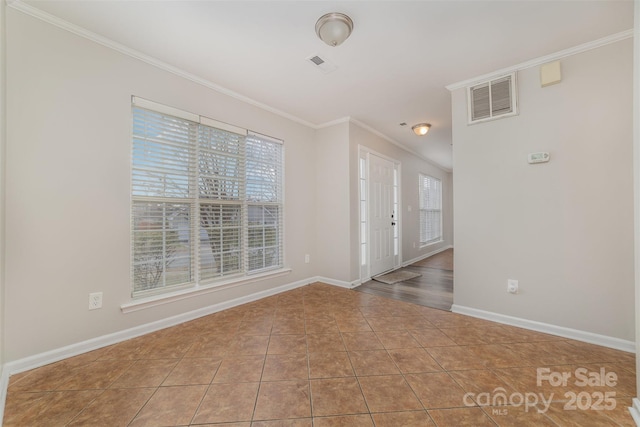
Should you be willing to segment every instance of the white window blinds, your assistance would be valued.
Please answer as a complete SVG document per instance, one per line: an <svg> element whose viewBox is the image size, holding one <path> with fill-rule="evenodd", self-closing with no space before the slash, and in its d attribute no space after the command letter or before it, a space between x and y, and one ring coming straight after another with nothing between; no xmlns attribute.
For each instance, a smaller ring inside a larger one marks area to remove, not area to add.
<svg viewBox="0 0 640 427"><path fill-rule="evenodd" d="M246 138L247 156L246 186L248 207L248 271L256 271L271 268L282 264L282 150L282 144L252 133Z"/></svg>
<svg viewBox="0 0 640 427"><path fill-rule="evenodd" d="M241 276L268 269L283 267L282 143L257 134L247 135L246 130L147 101L134 98L133 115L132 196L132 268L133 296L139 296L181 286L192 286L234 276Z"/></svg>
<svg viewBox="0 0 640 427"><path fill-rule="evenodd" d="M425 245L442 240L442 186L440 180L429 176L420 174L419 177L419 192L420 214L420 244Z"/></svg>

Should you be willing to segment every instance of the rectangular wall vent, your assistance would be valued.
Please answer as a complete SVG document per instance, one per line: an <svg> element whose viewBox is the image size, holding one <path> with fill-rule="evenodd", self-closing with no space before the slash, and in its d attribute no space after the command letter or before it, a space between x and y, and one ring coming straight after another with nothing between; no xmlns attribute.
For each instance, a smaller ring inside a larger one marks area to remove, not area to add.
<svg viewBox="0 0 640 427"><path fill-rule="evenodd" d="M504 117L512 116L517 114L516 91L516 74L515 73L469 87L468 88L468 116L469 124L491 120Z"/></svg>

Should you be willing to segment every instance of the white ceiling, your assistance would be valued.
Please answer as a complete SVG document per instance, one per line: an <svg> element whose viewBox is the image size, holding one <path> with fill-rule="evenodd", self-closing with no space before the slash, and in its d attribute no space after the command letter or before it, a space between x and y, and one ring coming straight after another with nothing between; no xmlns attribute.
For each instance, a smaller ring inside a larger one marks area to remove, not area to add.
<svg viewBox="0 0 640 427"><path fill-rule="evenodd" d="M55 16L297 118L302 122L317 126L349 116L369 126L396 142L448 169L452 168L450 95L445 86L514 65L633 28L633 1L483 1L185 1L50 1L24 1ZM336 11L348 14L354 21L354 32L344 44L335 48L326 45L315 36L315 22L323 14ZM338 66L338 70L324 75L305 60L315 53ZM415 136L409 126L427 121L433 126L426 137Z"/></svg>

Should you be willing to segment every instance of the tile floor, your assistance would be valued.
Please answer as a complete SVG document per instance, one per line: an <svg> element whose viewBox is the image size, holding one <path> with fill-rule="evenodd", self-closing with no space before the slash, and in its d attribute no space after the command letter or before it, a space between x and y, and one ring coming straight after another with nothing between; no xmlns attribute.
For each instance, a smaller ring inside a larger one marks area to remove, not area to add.
<svg viewBox="0 0 640 427"><path fill-rule="evenodd" d="M316 283L10 377L4 426L178 426L197 425L237 427L244 426L316 426L634 426L627 410L635 393L635 358L632 354L371 295ZM549 369L537 385L537 368ZM592 380L583 386L583 376Z"/></svg>

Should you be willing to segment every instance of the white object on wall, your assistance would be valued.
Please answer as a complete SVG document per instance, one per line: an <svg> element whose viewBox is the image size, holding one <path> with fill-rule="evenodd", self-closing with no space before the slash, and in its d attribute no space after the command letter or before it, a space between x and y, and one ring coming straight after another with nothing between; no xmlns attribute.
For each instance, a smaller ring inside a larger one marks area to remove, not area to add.
<svg viewBox="0 0 640 427"><path fill-rule="evenodd" d="M541 87L544 87L558 83L561 81L561 66L559 60L540 65L540 77Z"/></svg>
<svg viewBox="0 0 640 427"><path fill-rule="evenodd" d="M529 153L527 157L528 161L529 164L544 163L549 162L550 158L549 152L537 152L535 153Z"/></svg>

